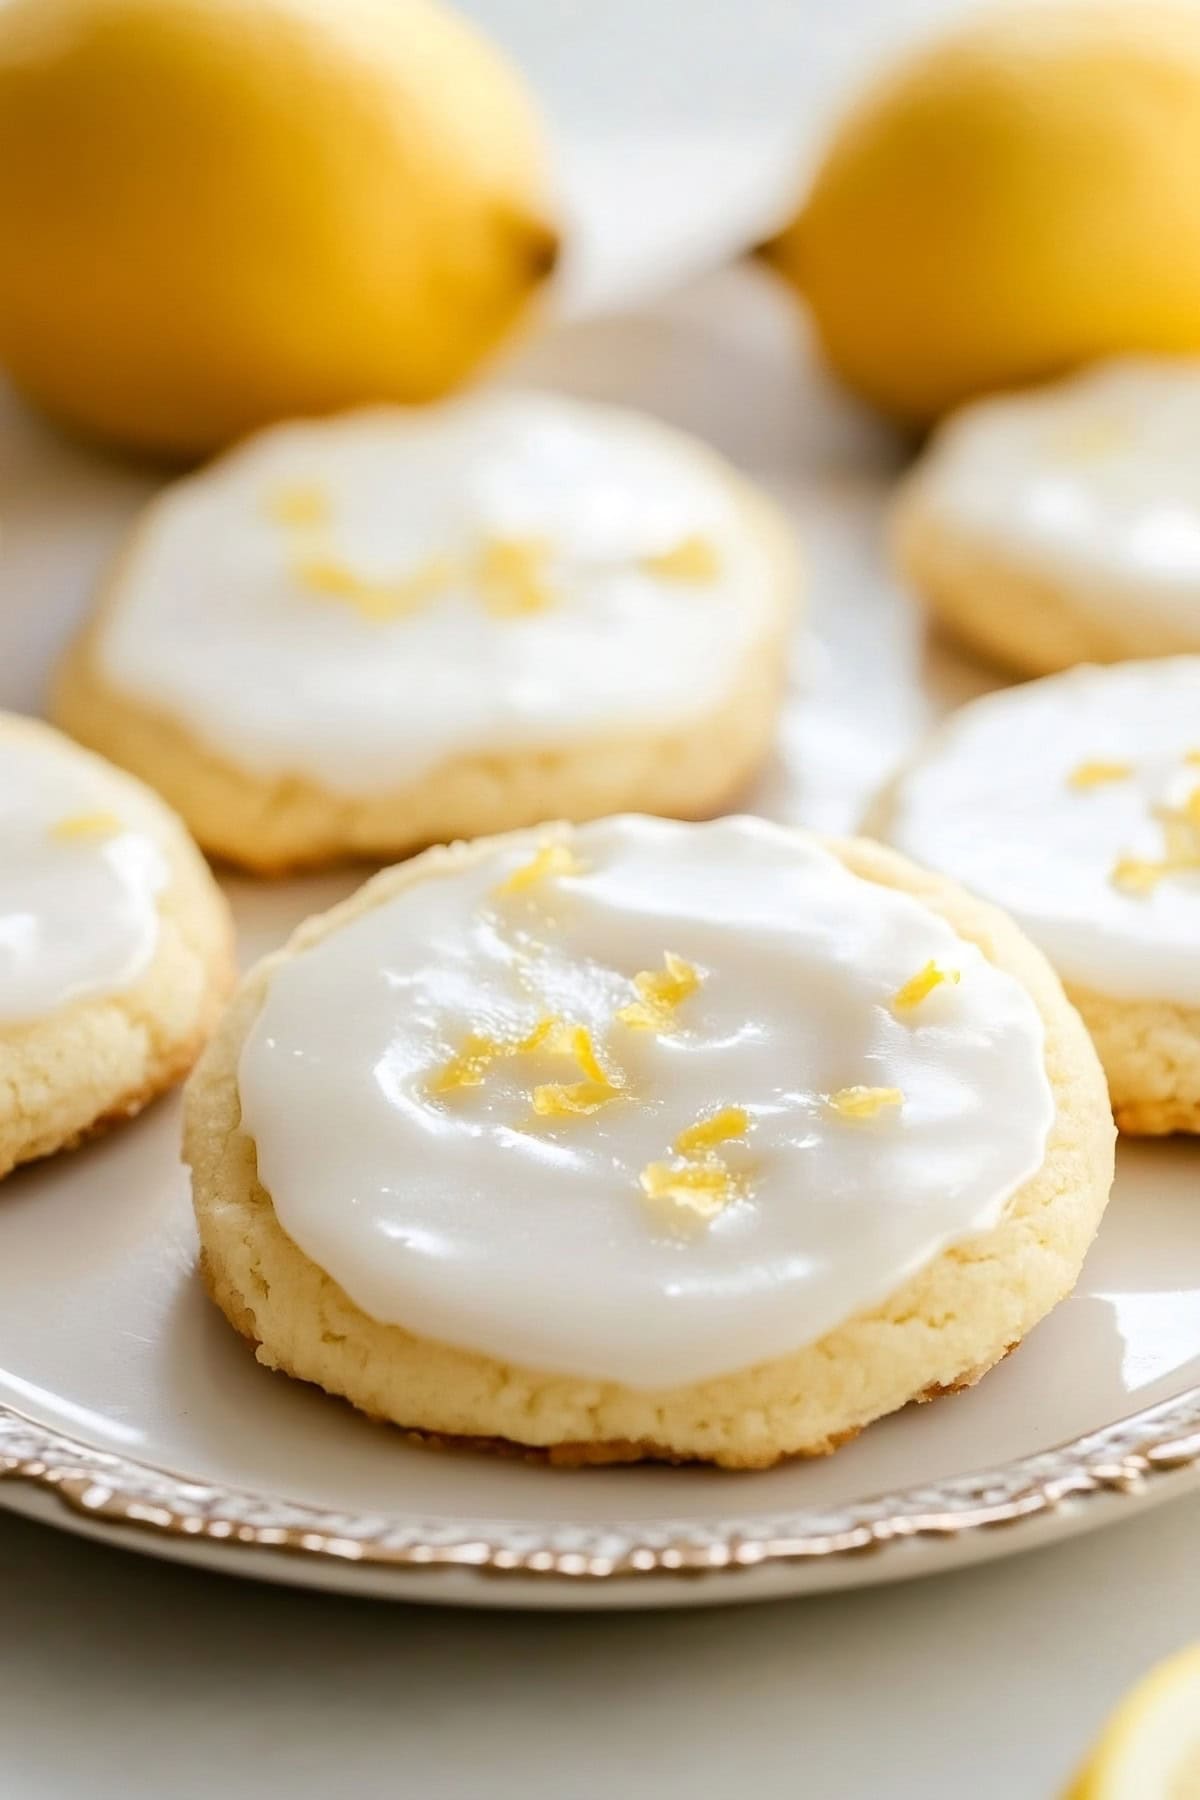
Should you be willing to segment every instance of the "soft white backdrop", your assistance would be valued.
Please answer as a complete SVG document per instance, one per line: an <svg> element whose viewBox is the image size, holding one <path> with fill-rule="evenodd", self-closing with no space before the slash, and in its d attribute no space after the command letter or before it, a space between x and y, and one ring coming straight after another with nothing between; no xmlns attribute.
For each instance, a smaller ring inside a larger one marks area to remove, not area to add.
<svg viewBox="0 0 1200 1800"><path fill-rule="evenodd" d="M561 306L572 314L640 300L765 236L784 219L830 120L849 91L897 48L933 26L979 5L981 0L460 0L460 8L481 23L524 67L542 103L554 147L560 190L571 229L561 288Z"/></svg>

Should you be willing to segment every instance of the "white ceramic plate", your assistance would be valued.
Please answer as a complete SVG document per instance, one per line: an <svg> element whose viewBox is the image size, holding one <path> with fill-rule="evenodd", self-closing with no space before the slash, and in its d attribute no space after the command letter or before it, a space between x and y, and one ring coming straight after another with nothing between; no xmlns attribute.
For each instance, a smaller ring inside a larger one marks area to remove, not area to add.
<svg viewBox="0 0 1200 1800"><path fill-rule="evenodd" d="M408 1598L504 1605L662 1605L745 1598L900 1577L1017 1549L1118 1516L1200 1479L1200 1146L1176 1143L1123 1148L1117 1194L1077 1294L974 1392L886 1420L830 1460L751 1475L654 1468L569 1472L417 1447L318 1393L261 1370L200 1293L185 1182L176 1159L177 1103L170 1100L107 1140L9 1179L0 1190L0 1475L0 1502L130 1546L242 1573ZM721 275L638 319L567 329L528 359L531 378L639 403L706 435L774 487L803 528L813 582L816 642L798 646L796 688L775 761L755 800L773 815L839 830L853 823L866 793L932 715L988 682L986 673L925 646L917 618L883 573L877 528L900 450L833 397L803 357L791 305L761 271ZM35 707L45 668L147 479L73 450L14 411L0 421L0 704ZM249 956L273 945L297 918L344 893L353 879L341 875L281 885L230 882Z"/></svg>

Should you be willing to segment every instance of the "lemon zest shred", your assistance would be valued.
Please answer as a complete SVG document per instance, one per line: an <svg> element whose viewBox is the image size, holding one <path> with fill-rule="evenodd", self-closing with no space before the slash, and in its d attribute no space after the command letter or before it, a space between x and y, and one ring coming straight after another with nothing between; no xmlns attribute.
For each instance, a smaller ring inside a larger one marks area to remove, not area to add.
<svg viewBox="0 0 1200 1800"><path fill-rule="evenodd" d="M590 1081L597 1084L612 1085L608 1074L599 1061L589 1032L584 1026L576 1026L570 1030L569 1051Z"/></svg>
<svg viewBox="0 0 1200 1800"><path fill-rule="evenodd" d="M1127 893L1142 894L1151 892L1169 871L1171 864L1166 860L1152 860L1122 855L1112 869L1111 878L1113 884Z"/></svg>
<svg viewBox="0 0 1200 1800"><path fill-rule="evenodd" d="M585 1080L571 1084L545 1084L534 1087L532 1098L534 1113L541 1117L559 1117L592 1114L621 1095L622 1089L606 1081Z"/></svg>
<svg viewBox="0 0 1200 1800"><path fill-rule="evenodd" d="M689 1164L682 1167L664 1162L651 1162L640 1172L639 1181L645 1197L655 1201L667 1200L706 1221L716 1218L740 1191L731 1173L723 1164Z"/></svg>
<svg viewBox="0 0 1200 1800"><path fill-rule="evenodd" d="M1162 880L1172 875L1200 871L1200 784L1194 786L1179 806L1160 806L1153 809L1164 836L1164 854L1156 859L1124 855L1119 857L1109 873L1112 884L1129 895L1144 896L1152 892Z"/></svg>
<svg viewBox="0 0 1200 1800"><path fill-rule="evenodd" d="M937 962L931 959L896 992L892 1000L893 1011L907 1011L915 1009L931 992L944 983L958 984L962 978L959 970L943 970Z"/></svg>
<svg viewBox="0 0 1200 1800"><path fill-rule="evenodd" d="M51 837L64 842L108 837L123 830L122 822L118 816L108 811L93 811L69 815L56 822L51 828Z"/></svg>
<svg viewBox="0 0 1200 1800"><path fill-rule="evenodd" d="M561 1024L553 1015L542 1018L522 1039L504 1040L473 1031L469 1032L459 1053L449 1061L430 1083L431 1091L438 1094L481 1084L487 1072L495 1062L516 1055L533 1053L549 1042Z"/></svg>
<svg viewBox="0 0 1200 1800"><path fill-rule="evenodd" d="M710 540L699 534L692 534L663 551L646 555L640 563L644 571L663 579L693 582L708 582L716 579L720 572L720 559L715 547Z"/></svg>
<svg viewBox="0 0 1200 1800"><path fill-rule="evenodd" d="M588 1114L624 1093L624 1074L606 1069L600 1060L588 1028L546 1014L521 1039L501 1039L473 1031L468 1034L460 1051L431 1078L428 1091L438 1096L462 1088L481 1085L491 1067L501 1060L539 1053L571 1057L583 1072L585 1080L570 1084L541 1084L533 1089L533 1111L541 1117Z"/></svg>
<svg viewBox="0 0 1200 1800"><path fill-rule="evenodd" d="M667 1200L707 1221L713 1219L746 1190L746 1178L732 1170L716 1151L716 1145L745 1136L751 1126L750 1114L743 1107L729 1106L696 1121L677 1135L672 1149L683 1162L652 1161L640 1173L639 1182L645 1197L656 1201Z"/></svg>
<svg viewBox="0 0 1200 1800"><path fill-rule="evenodd" d="M486 610L496 618L543 612L553 606L555 597L546 575L546 564L552 548L546 540L533 537L490 537L485 540L476 557L473 575Z"/></svg>
<svg viewBox="0 0 1200 1800"><path fill-rule="evenodd" d="M535 1114L542 1117L561 1117L591 1114L624 1094L625 1081L622 1073L609 1071L600 1061L590 1031L584 1026L553 1018L548 1029L533 1047L543 1049L546 1053L571 1057L583 1072L585 1080L568 1084L555 1083L539 1085L533 1089L532 1101Z"/></svg>
<svg viewBox="0 0 1200 1800"><path fill-rule="evenodd" d="M1083 761L1068 774L1067 782L1070 787L1081 790L1128 779L1134 771L1130 763L1101 759Z"/></svg>
<svg viewBox="0 0 1200 1800"><path fill-rule="evenodd" d="M1161 859L1146 859L1129 856L1119 857L1109 876L1114 886L1131 895L1143 896L1152 892L1160 881L1171 875L1200 871L1200 846L1195 827L1185 820L1167 820L1164 826L1167 839L1167 855Z"/></svg>
<svg viewBox="0 0 1200 1800"><path fill-rule="evenodd" d="M492 1064L501 1057L509 1053L510 1047L499 1040L471 1031L465 1040L461 1049L434 1077L430 1084L431 1093L441 1094L461 1088L480 1085Z"/></svg>
<svg viewBox="0 0 1200 1800"><path fill-rule="evenodd" d="M294 565L294 576L303 586L321 594L349 600L357 599L366 584L340 559L328 553L321 552L303 556Z"/></svg>
<svg viewBox="0 0 1200 1800"><path fill-rule="evenodd" d="M845 1118L857 1120L871 1119L884 1110L902 1106L904 1097L901 1089L894 1087L875 1087L859 1085L853 1085L838 1091L828 1097L828 1104L830 1108Z"/></svg>
<svg viewBox="0 0 1200 1800"><path fill-rule="evenodd" d="M750 1117L744 1108L733 1106L723 1108L706 1118L700 1119L680 1133L675 1140L674 1149L682 1157L691 1157L712 1149L716 1144L744 1136L750 1127Z"/></svg>
<svg viewBox="0 0 1200 1800"><path fill-rule="evenodd" d="M403 577L391 582L373 581L359 575L341 559L329 553L321 552L301 558L294 566L293 573L302 586L324 597L346 602L368 622L385 623L407 616L444 591L454 579L454 567L446 558L432 557Z"/></svg>
<svg viewBox="0 0 1200 1800"><path fill-rule="evenodd" d="M701 972L693 965L671 951L665 951L664 966L660 971L645 970L636 973L631 982L639 998L619 1009L616 1016L619 1021L632 1029L668 1032L676 1028L675 1013L677 1008L697 991L703 979Z"/></svg>
<svg viewBox="0 0 1200 1800"><path fill-rule="evenodd" d="M564 842L553 840L543 842L530 860L521 865L492 890L494 897L502 897L531 890L546 879L582 875L587 867Z"/></svg>

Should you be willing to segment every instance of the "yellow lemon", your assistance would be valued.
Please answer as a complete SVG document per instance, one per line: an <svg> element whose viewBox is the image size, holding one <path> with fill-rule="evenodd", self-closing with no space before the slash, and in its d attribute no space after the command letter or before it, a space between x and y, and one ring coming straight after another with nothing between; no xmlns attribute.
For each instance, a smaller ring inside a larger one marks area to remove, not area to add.
<svg viewBox="0 0 1200 1800"><path fill-rule="evenodd" d="M847 384L901 420L922 424L979 392L1033 381L1110 352L1200 350L1200 16L1192 7L1145 0L1011 7L983 14L923 52L870 93L845 121L823 160L804 211L770 249L774 260L806 295L827 353Z"/></svg>
<svg viewBox="0 0 1200 1800"><path fill-rule="evenodd" d="M1200 1800L1200 1644L1162 1663L1133 1689L1111 1718L1083 1770L1065 1800Z"/></svg>
<svg viewBox="0 0 1200 1800"><path fill-rule="evenodd" d="M0 357L22 389L74 426L139 449L190 456L272 419L375 399L423 401L459 384L514 323L554 263L557 238L547 218L539 127L517 78L495 51L434 0L9 0L0 10Z"/></svg>

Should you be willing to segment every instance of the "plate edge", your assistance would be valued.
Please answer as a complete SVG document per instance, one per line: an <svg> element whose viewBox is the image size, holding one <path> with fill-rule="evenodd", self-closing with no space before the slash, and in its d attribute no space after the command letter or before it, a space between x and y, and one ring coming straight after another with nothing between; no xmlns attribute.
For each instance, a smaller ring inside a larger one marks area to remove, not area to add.
<svg viewBox="0 0 1200 1800"><path fill-rule="evenodd" d="M0 1481L33 1486L93 1523L135 1528L153 1534L382 1569L470 1569L496 1576L542 1576L587 1583L635 1578L702 1575L869 1553L891 1553L918 1539L953 1538L1015 1525L1100 1496L1140 1495L1161 1477L1190 1470L1200 1475L1200 1391L1200 1385L1065 1443L1001 1465L833 1508L812 1508L789 1514L733 1516L706 1524L644 1521L532 1526L517 1521L409 1519L381 1513L346 1513L205 1481L89 1446L10 1408L0 1405Z"/></svg>

